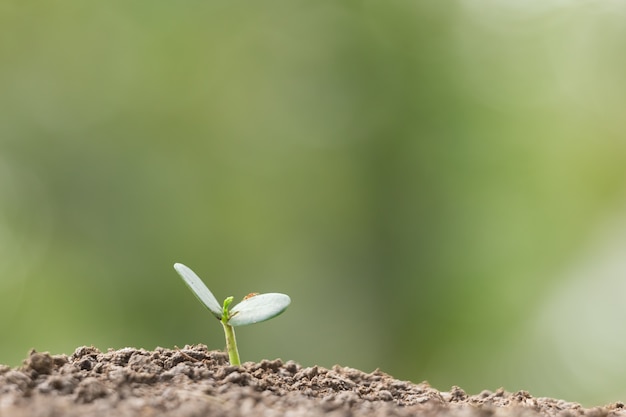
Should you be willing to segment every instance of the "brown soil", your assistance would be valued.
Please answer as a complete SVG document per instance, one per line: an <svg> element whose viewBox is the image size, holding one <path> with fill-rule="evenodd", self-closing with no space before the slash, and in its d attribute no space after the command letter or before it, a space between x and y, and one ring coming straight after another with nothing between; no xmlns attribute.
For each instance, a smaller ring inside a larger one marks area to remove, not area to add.
<svg viewBox="0 0 626 417"><path fill-rule="evenodd" d="M265 360L259 363L248 362L240 366L229 366L226 353L208 350L202 345L173 350L158 348L154 351L129 348L103 353L93 347L79 347L71 356L32 352L21 367L13 369L0 364L0 417L109 416L245 416L347 416L409 416L440 417L456 415L465 417L510 416L520 417L527 416L626 416L625 404L617 403L602 407L586 409L577 404L549 398L535 398L526 392L484 391L477 395L468 395L459 387L452 387L450 391L440 392L424 382L419 384L398 380L379 371L368 373L335 365L331 370L320 367L302 367L293 361Z"/></svg>

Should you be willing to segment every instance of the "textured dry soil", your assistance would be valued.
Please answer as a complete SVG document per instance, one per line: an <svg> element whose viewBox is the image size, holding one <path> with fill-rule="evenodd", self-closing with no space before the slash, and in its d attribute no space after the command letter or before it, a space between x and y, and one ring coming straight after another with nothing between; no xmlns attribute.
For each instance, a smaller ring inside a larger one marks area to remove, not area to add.
<svg viewBox="0 0 626 417"><path fill-rule="evenodd" d="M207 350L206 346L199 345L173 350L158 348L153 351L130 348L101 352L93 347L79 347L71 356L32 352L21 367L16 368L0 365L0 417L109 416L292 416L378 416L461 416L465 417L510 416L594 416L626 416L626 410L622 403L587 409L578 404L550 398L534 398L528 392L484 391L476 395L468 395L459 387L441 393L424 382L419 384L398 380L379 371L368 373L335 365L331 370L320 367L303 367L293 361L265 360L259 363L248 362L240 366L229 366L225 352Z"/></svg>

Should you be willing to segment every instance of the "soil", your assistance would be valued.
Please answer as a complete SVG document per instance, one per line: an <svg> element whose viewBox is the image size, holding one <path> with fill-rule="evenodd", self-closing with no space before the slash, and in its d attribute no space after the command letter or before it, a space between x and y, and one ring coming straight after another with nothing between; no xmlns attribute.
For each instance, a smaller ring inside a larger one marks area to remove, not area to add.
<svg viewBox="0 0 626 417"><path fill-rule="evenodd" d="M0 417L113 416L170 416L181 417L204 416L288 416L292 417L315 416L347 417L352 416L497 417L555 416L562 417L587 416L595 417L626 416L624 403L615 403L603 407L583 408L579 404L550 398L534 398L528 392L484 391L476 395L469 395L457 386L441 393L424 382L417 384L396 379L378 370L368 373L355 369L338 366L327 369L318 366L303 367L292 361L264 360L259 363L248 362L240 366L230 366L225 352L207 350L206 346L196 345L173 350L158 348L153 351L130 348L102 352L93 347L79 347L71 356L32 352L21 367L16 368L0 365Z"/></svg>

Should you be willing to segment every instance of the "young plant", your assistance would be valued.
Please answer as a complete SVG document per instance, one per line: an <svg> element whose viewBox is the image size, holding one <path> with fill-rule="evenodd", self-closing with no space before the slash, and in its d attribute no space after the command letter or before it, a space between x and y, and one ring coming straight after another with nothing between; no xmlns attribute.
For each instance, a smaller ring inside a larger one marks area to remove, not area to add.
<svg viewBox="0 0 626 417"><path fill-rule="evenodd" d="M215 297L198 276L189 267L177 262L174 267L185 283L202 303L222 324L225 334L227 351L231 365L241 365L235 337L234 327L256 323L268 320L279 315L287 308L291 301L288 295L277 293L269 293L263 294L251 293L231 309L230 306L233 301L234 297L227 297L221 306Z"/></svg>

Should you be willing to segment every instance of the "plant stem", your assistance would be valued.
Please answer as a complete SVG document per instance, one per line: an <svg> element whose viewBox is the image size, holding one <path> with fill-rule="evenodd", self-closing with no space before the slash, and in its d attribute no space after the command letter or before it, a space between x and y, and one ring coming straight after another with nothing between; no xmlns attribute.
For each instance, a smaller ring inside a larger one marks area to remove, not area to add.
<svg viewBox="0 0 626 417"><path fill-rule="evenodd" d="M234 329L228 322L229 318L230 318L229 307L232 302L234 298L231 296L224 299L223 306L221 322L223 326L225 334L227 351L229 356L229 361L231 365L240 365L240 359L237 347Z"/></svg>
<svg viewBox="0 0 626 417"><path fill-rule="evenodd" d="M226 344L227 350L229 357L229 361L231 365L240 365L240 359L237 347L236 339L234 329L233 327L223 321L222 320L222 324L224 329L226 340Z"/></svg>

